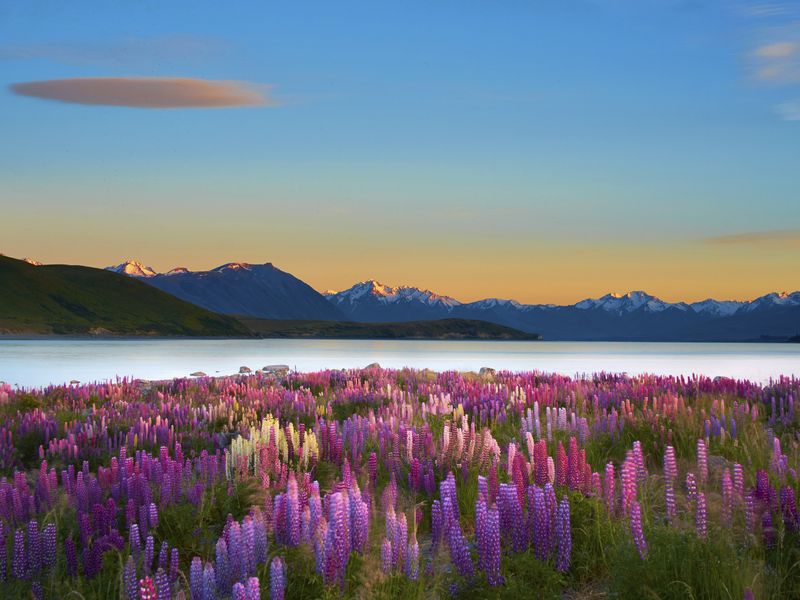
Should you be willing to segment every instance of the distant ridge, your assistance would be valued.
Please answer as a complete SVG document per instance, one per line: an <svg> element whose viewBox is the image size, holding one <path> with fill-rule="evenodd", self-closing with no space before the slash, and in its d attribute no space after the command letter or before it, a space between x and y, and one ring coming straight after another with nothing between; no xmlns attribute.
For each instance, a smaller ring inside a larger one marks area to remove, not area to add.
<svg viewBox="0 0 800 600"><path fill-rule="evenodd" d="M177 297L212 311L229 315L245 315L253 317L272 319L311 319L340 320L344 316L320 294L301 280L275 267L271 263L257 264L231 262L207 271L191 271L181 266L161 274L137 261L131 260L106 269L130 276Z"/></svg>
<svg viewBox="0 0 800 600"><path fill-rule="evenodd" d="M124 335L240 336L249 335L249 331L235 319L215 314L183 301L132 278L127 278L104 270L81 266L33 264L27 261L0 256L0 333Z"/></svg>

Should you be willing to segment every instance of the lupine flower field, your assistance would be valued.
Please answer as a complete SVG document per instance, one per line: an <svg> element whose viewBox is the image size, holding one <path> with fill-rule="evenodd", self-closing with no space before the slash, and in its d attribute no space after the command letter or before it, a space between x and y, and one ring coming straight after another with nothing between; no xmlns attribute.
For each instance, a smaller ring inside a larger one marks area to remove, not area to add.
<svg viewBox="0 0 800 600"><path fill-rule="evenodd" d="M218 600L317 598L800 598L800 515L797 507L800 380L784 378L764 386L742 380L599 374L575 378L535 372L476 374L371 368L362 370L290 373L284 377L262 374L154 382L128 381L19 390L0 384L0 598L92 598Z"/></svg>

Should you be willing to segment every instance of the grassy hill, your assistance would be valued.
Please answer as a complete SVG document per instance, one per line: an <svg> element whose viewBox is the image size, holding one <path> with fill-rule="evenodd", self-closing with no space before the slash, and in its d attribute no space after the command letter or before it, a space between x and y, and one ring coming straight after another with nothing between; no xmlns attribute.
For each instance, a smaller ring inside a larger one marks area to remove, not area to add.
<svg viewBox="0 0 800 600"><path fill-rule="evenodd" d="M0 333L87 334L217 336L247 336L250 332L236 319L216 314L176 298L138 280L104 270L80 266L56 265L34 266L20 260L0 256Z"/></svg>
<svg viewBox="0 0 800 600"><path fill-rule="evenodd" d="M476 340L540 340L540 335L526 333L501 325L478 320L458 319L446 319L430 321L417 321L393 323L373 323L299 320L274 320L240 317L241 321L251 329L254 334L270 338L320 338L343 339L432 339L449 340L453 339Z"/></svg>

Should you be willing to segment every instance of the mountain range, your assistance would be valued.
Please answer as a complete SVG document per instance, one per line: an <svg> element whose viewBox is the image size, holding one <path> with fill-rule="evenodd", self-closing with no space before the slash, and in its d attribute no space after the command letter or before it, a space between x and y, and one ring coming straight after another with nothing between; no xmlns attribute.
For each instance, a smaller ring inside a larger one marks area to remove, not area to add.
<svg viewBox="0 0 800 600"><path fill-rule="evenodd" d="M537 333L550 340L725 341L750 341L762 339L786 339L800 331L800 291L789 293L770 293L750 301L715 300L710 298L699 302L667 302L640 290L586 299L571 305L525 304L506 299L489 298L467 303L425 289L408 286L389 286L374 280L360 282L345 290L319 293L303 281L269 264L229 263L208 271L191 271L179 267L162 274L136 261L128 261L109 269L138 279L203 308L224 314L264 318L348 321L374 323L435 320L456 318L491 322L530 333Z"/></svg>

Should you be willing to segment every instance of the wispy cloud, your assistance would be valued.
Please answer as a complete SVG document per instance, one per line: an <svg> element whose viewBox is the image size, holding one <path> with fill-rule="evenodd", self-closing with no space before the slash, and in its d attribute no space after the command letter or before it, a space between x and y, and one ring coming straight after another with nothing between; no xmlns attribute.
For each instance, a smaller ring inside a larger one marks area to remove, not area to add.
<svg viewBox="0 0 800 600"><path fill-rule="evenodd" d="M146 66L167 62L189 63L202 61L207 62L215 56L222 54L227 46L224 42L216 38L187 35L167 35L154 37L131 37L105 42L68 42L13 44L0 45L0 60L28 60L43 59L71 65Z"/></svg>
<svg viewBox="0 0 800 600"><path fill-rule="evenodd" d="M11 84L10 89L14 94L68 103L157 109L172 108L215 108L277 105L275 101L267 95L268 87L241 81L219 81L185 78L141 78L122 77L118 78L79 78L39 81Z"/></svg>
<svg viewBox="0 0 800 600"><path fill-rule="evenodd" d="M762 43L754 48L750 57L753 65L755 78L763 82L780 85L790 85L800 83L800 26L794 24L793 26L770 29L764 33Z"/></svg>
<svg viewBox="0 0 800 600"><path fill-rule="evenodd" d="M718 245L738 245L761 246L776 246L794 248L800 249L800 229L786 229L784 230L776 230L749 232L709 237L704 240L707 243Z"/></svg>

